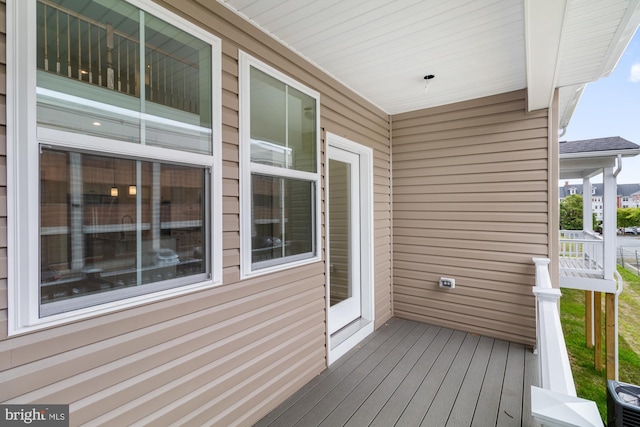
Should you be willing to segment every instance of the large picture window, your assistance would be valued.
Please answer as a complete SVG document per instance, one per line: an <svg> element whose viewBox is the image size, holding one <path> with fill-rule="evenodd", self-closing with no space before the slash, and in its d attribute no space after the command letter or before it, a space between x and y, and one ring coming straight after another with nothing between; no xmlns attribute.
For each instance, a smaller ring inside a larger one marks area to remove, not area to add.
<svg viewBox="0 0 640 427"><path fill-rule="evenodd" d="M10 333L15 333L199 289L221 283L221 231L220 40L147 0L15 0L8 2L8 55L14 67L6 72L12 87L8 92L9 118L15 125L8 137L8 241L13 250L9 260Z"/></svg>
<svg viewBox="0 0 640 427"><path fill-rule="evenodd" d="M207 279L206 273L210 271L208 239L206 235L209 179L207 171L200 167L118 158L43 148L40 160L40 258L41 264L40 287L41 315L45 316L128 296L146 293L150 284L155 285L155 289L172 287L178 284Z"/></svg>
<svg viewBox="0 0 640 427"><path fill-rule="evenodd" d="M318 243L319 229L319 94L249 56L241 53L240 57L241 71L241 176L242 197L241 230L242 271L244 276L271 271L313 261L319 259Z"/></svg>

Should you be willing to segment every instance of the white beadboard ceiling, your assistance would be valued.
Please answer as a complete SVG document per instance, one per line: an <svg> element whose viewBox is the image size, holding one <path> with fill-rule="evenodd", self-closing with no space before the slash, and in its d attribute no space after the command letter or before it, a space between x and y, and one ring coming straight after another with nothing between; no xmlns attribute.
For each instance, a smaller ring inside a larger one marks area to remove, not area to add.
<svg viewBox="0 0 640 427"><path fill-rule="evenodd" d="M554 87L561 87L561 126L567 124L584 84L610 74L640 22L640 0L315 0L218 0L390 114L396 114L529 87L529 110L547 107ZM426 93L424 77L427 73L435 75ZM533 90L539 97L531 96Z"/></svg>

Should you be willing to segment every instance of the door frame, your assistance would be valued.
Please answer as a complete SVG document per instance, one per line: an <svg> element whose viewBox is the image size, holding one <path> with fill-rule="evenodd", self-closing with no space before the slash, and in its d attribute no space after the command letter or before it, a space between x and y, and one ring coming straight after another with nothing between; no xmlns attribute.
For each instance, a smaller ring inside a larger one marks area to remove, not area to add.
<svg viewBox="0 0 640 427"><path fill-rule="evenodd" d="M361 297L362 303L360 319L349 326L331 335L328 330L330 306L329 283L330 274L328 225L325 229L325 240L326 298L326 334L327 364L330 365L336 360L357 344L374 330L375 311L374 298L374 229L373 168L373 149L332 133L327 132L325 147L325 188L328 188L329 160L329 146L353 153L359 156L360 182L360 246L361 250L360 263ZM328 215L328 195L325 197L326 211Z"/></svg>

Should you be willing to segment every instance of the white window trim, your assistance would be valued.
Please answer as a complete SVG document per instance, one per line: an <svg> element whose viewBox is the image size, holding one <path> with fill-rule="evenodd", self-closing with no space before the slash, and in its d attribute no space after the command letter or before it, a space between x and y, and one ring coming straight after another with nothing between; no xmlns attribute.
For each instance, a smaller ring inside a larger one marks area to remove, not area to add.
<svg viewBox="0 0 640 427"><path fill-rule="evenodd" d="M322 190L321 179L320 94L272 67L240 50L239 53L239 134L240 142L239 146L240 164L240 219L241 279L262 275L317 262L322 259L321 250L321 194ZM316 173L307 172L259 164L252 164L250 154L250 67L253 67L306 94L316 99L316 156L317 162ZM252 207L251 176L255 171L278 177L300 179L315 182L315 205L313 209L313 220L315 224L313 250L313 256L297 260L295 256L291 257L291 261L269 267L253 269L251 249L251 211Z"/></svg>
<svg viewBox="0 0 640 427"><path fill-rule="evenodd" d="M8 0L6 4L7 38L7 192L8 336L16 335L170 298L222 284L222 156L221 40L195 25L148 0L125 0L133 5L157 17L210 44L212 49L212 155L202 155L108 140L110 144L90 145L95 138L81 135L77 138L70 138L68 133L46 129L36 129L36 60L35 56L36 48L36 4L36 0ZM56 141L54 145L119 155L123 154L156 160L177 161L211 168L209 217L211 278L205 281L50 316L39 318L39 210L39 144L47 140ZM65 135L64 142L59 141L60 133Z"/></svg>

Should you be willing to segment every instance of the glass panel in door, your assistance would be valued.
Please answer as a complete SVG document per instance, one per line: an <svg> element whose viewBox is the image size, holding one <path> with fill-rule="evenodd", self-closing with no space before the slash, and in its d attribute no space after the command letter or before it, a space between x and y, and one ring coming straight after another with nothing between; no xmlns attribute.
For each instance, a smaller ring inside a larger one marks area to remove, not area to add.
<svg viewBox="0 0 640 427"><path fill-rule="evenodd" d="M330 300L329 333L335 332L361 316L360 275L359 184L359 157L355 154L330 146L329 153L329 221L329 277L330 289L329 294Z"/></svg>

